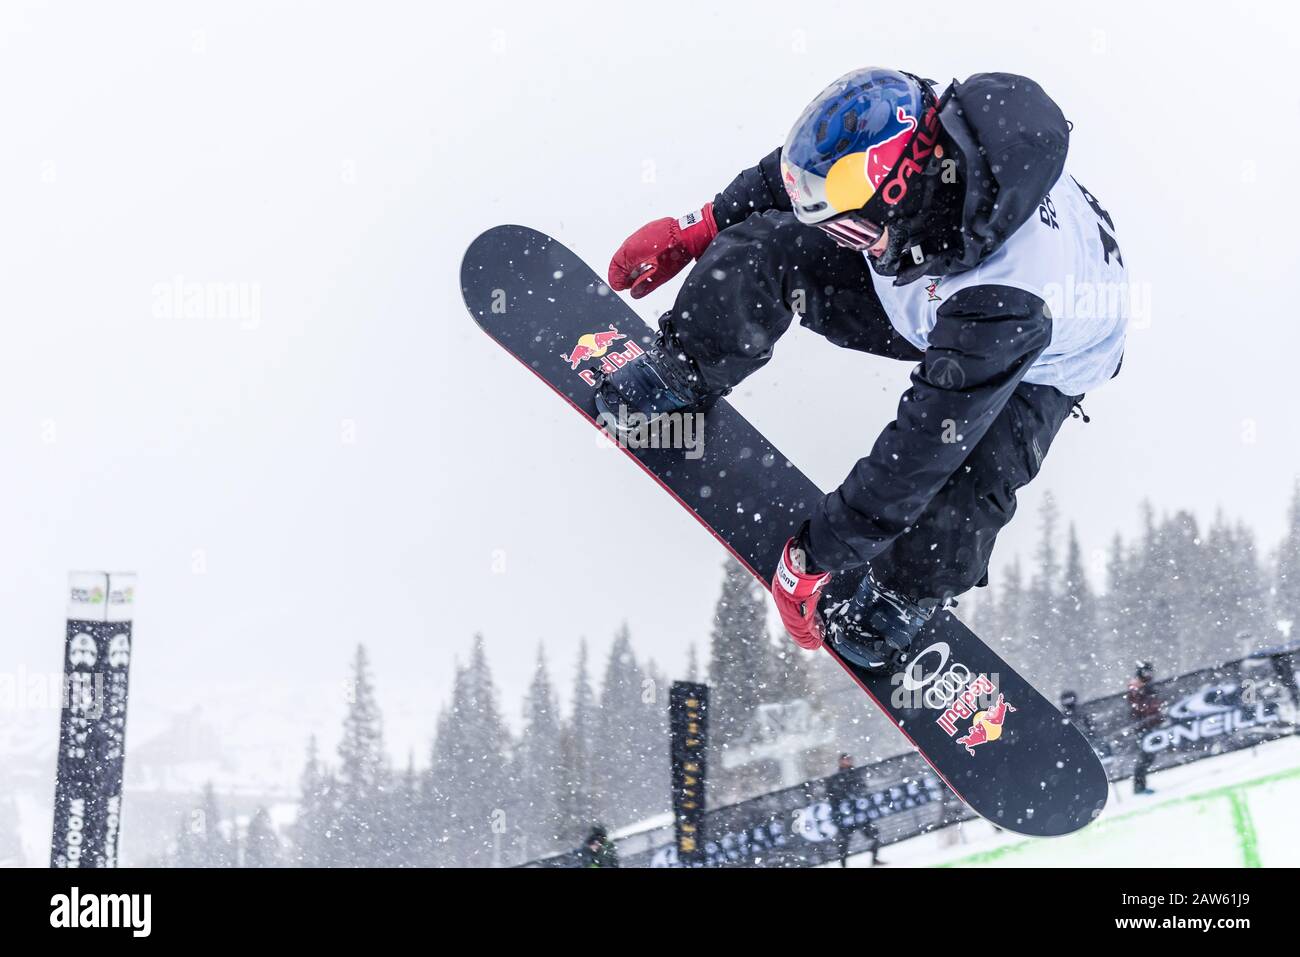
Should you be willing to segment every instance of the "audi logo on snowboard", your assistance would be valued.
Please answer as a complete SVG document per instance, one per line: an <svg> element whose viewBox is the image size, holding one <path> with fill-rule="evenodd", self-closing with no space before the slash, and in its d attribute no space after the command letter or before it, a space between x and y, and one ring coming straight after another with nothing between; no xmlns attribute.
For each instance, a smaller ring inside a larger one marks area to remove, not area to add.
<svg viewBox="0 0 1300 957"><path fill-rule="evenodd" d="M903 692L919 697L919 702L925 707L942 712L934 722L972 756L975 747L999 739L1008 713L1018 710L1008 702L988 675L974 672L962 662L951 661L951 649L947 642L935 642L922 649L911 659L906 668L894 675L894 684ZM959 727L970 721L964 735L957 737Z"/></svg>

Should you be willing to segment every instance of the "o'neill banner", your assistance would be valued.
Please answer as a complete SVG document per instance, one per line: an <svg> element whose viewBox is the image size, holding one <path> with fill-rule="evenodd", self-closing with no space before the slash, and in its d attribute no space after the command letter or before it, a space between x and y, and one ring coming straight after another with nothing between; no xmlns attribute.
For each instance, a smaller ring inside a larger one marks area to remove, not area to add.
<svg viewBox="0 0 1300 957"><path fill-rule="evenodd" d="M1140 751L1146 754L1152 770L1158 771L1295 733L1300 715L1300 692L1292 649L1269 652L1155 683L1155 696L1160 705L1160 720L1147 728L1136 727L1123 694L1101 699L1082 706L1083 730L1101 756L1112 780L1130 776Z"/></svg>
<svg viewBox="0 0 1300 957"><path fill-rule="evenodd" d="M882 845L894 844L973 816L913 751L857 768L846 798L833 805L828 778L815 779L734 804L704 811L691 820L690 858L683 859L682 837L671 824L619 837L619 860L624 867L806 867L833 861L838 855L837 834L849 830L849 854L867 850L869 840L861 825L870 821ZM1142 754L1151 769L1157 771L1272 741L1300 730L1300 647L1264 650L1251 657L1154 683L1154 693L1160 705L1159 721L1140 726L1122 692L1081 705L1075 721L1094 747L1113 781L1130 777ZM574 855L558 855L533 862L531 866L578 866Z"/></svg>
<svg viewBox="0 0 1300 957"><path fill-rule="evenodd" d="M116 867L120 826L129 666L131 654L135 574L123 573L77 572L70 574L63 671L64 675L51 850L51 867Z"/></svg>

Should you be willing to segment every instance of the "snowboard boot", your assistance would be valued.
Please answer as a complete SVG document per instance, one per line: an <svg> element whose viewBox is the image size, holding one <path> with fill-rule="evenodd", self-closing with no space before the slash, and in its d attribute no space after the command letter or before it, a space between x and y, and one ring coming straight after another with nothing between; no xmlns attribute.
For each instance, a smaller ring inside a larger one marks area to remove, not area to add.
<svg viewBox="0 0 1300 957"><path fill-rule="evenodd" d="M607 428L621 438L655 429L665 415L678 412L704 412L719 398L727 394L730 389L709 392L695 363L687 356L673 330L671 320L665 317L653 342L641 357L607 374L597 373L595 405Z"/></svg>
<svg viewBox="0 0 1300 957"><path fill-rule="evenodd" d="M881 673L888 671L911 648L913 641L938 608L939 602L934 599L924 599L918 602L881 585L868 569L853 597L828 608L824 617L828 639L832 646L843 658L872 672Z"/></svg>

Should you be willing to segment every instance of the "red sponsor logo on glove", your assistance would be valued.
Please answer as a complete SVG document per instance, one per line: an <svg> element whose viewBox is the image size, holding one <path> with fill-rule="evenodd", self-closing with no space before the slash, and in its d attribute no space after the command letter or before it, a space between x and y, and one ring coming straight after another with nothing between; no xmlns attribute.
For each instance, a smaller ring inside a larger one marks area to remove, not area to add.
<svg viewBox="0 0 1300 957"><path fill-rule="evenodd" d="M808 574L803 571L803 554L792 537L785 545L772 582L772 593L784 625L791 637L799 646L808 650L819 648L825 639L817 606L822 591L831 578L830 573Z"/></svg>

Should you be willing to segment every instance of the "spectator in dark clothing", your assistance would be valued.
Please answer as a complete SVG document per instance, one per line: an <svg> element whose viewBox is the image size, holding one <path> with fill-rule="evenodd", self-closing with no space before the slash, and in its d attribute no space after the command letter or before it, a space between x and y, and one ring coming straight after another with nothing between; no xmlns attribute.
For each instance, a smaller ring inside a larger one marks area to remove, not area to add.
<svg viewBox="0 0 1300 957"><path fill-rule="evenodd" d="M869 820L858 823L855 794L859 784L858 776L854 773L851 754L840 754L837 771L827 781L827 797L832 813L832 819L836 826L836 840L841 867L846 867L852 833L860 830L867 838L872 856L872 866L883 864L879 857L879 835L874 823Z"/></svg>
<svg viewBox="0 0 1300 957"><path fill-rule="evenodd" d="M1066 720L1073 724L1091 741L1094 731L1092 720L1086 713L1079 710L1077 693L1072 690L1066 690L1061 693L1060 700L1060 709Z"/></svg>
<svg viewBox="0 0 1300 957"><path fill-rule="evenodd" d="M581 866L585 868L618 868L619 864L615 844L609 837L606 828L600 824L595 824L579 852Z"/></svg>
<svg viewBox="0 0 1300 957"><path fill-rule="evenodd" d="M1130 680L1126 695L1138 748L1137 762L1134 771L1134 794L1147 795L1154 793L1147 785L1147 774L1154 757L1142 747L1142 739L1145 734L1159 725L1163 715L1164 706L1153 686L1153 665L1149 662L1144 662L1139 665L1134 678Z"/></svg>

